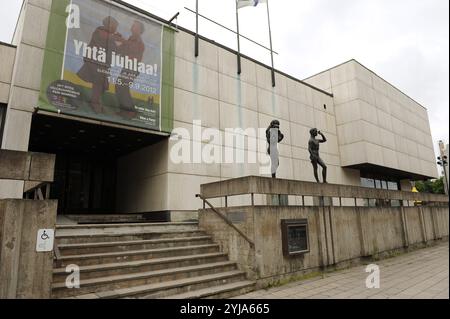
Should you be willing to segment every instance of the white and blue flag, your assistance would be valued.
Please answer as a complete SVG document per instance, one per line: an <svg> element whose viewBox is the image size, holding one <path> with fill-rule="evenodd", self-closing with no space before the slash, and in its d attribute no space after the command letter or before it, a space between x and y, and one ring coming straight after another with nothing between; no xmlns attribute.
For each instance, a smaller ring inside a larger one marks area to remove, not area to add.
<svg viewBox="0 0 450 319"><path fill-rule="evenodd" d="M237 0L237 5L238 9L249 6L254 6L255 8L258 4L263 3L267 3L267 0Z"/></svg>

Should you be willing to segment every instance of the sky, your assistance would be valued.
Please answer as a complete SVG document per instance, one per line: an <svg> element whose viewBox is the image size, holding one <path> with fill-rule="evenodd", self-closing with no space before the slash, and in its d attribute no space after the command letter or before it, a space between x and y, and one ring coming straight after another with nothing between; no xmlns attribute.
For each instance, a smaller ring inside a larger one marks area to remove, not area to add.
<svg viewBox="0 0 450 319"><path fill-rule="evenodd" d="M449 143L449 0L269 0L273 45L273 49L280 54L275 56L275 67L280 70L297 78L303 79L351 59L355 59L404 92L428 109L436 156L438 152L438 140ZM195 15L184 9L184 7L195 9L195 0L125 0L128 2L169 20L176 12L180 12L178 24L191 30L195 30ZM269 47L268 25L266 6L261 5L255 8L249 7L240 10L240 33ZM199 9L200 13L232 29L236 29L236 12L233 0L199 0ZM7 42L11 41L22 0L0 0L0 41ZM219 28L201 19L200 26L200 34L236 50L236 36L232 33ZM270 53L242 39L241 45L243 53L266 64L270 64Z"/></svg>

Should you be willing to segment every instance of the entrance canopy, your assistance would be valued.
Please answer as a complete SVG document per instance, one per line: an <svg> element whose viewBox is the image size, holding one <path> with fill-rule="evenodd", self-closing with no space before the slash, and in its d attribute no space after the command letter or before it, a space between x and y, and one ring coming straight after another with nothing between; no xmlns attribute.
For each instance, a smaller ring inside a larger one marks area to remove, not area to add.
<svg viewBox="0 0 450 319"><path fill-rule="evenodd" d="M95 121L85 120L64 116L50 116L46 114L35 114L33 118L30 137L30 143L29 147L30 151L36 151L50 153L76 153L80 155L98 153L104 155L111 155L115 157L119 157L156 143L167 138L169 134L154 133L150 131L119 126L114 125L98 124Z"/></svg>

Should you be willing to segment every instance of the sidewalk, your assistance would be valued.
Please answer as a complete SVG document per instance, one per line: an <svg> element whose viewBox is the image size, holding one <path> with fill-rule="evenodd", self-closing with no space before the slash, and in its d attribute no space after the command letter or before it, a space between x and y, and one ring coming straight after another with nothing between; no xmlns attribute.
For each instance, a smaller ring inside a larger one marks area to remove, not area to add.
<svg viewBox="0 0 450 319"><path fill-rule="evenodd" d="M367 266L360 266L340 271L332 272L316 278L305 281L296 282L267 290L260 290L238 297L234 299L449 299L449 243L445 242L433 247L422 249L396 257L372 263L379 266L380 272L380 289L366 289L366 279L370 274L365 272Z"/></svg>

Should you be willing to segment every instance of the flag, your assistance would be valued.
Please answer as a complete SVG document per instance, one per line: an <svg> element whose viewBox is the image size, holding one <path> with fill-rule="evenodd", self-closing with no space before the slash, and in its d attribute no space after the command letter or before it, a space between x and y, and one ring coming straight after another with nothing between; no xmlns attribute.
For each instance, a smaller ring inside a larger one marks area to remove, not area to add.
<svg viewBox="0 0 450 319"><path fill-rule="evenodd" d="M237 3L238 9L249 6L256 6L260 3L267 3L267 0L237 0Z"/></svg>

